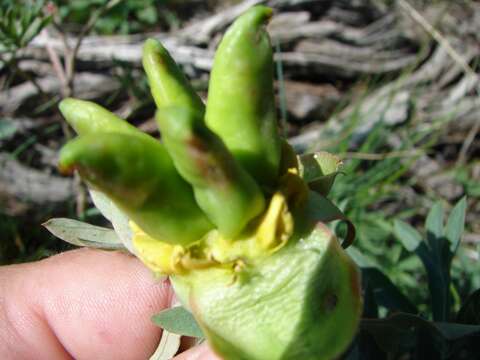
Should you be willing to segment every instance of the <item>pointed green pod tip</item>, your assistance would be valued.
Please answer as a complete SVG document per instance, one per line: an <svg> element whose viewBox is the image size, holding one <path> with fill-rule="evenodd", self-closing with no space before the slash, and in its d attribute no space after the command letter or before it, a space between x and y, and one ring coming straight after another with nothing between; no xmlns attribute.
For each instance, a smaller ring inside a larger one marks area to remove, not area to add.
<svg viewBox="0 0 480 360"><path fill-rule="evenodd" d="M132 125L96 103L84 100L70 98L66 98L60 102L59 109L66 120L79 135L101 132L111 132L142 133Z"/></svg>
<svg viewBox="0 0 480 360"><path fill-rule="evenodd" d="M169 55L166 49L162 46L160 42L155 39L151 38L149 38L145 41L144 46L144 54L158 54L158 55L162 54L164 56L169 56Z"/></svg>
<svg viewBox="0 0 480 360"><path fill-rule="evenodd" d="M65 118L70 118L77 102L77 100L73 98L64 98L59 104L59 108L62 114Z"/></svg>
<svg viewBox="0 0 480 360"><path fill-rule="evenodd" d="M95 187L109 195L130 203L134 206L139 206L153 189L149 183L147 167L153 165L154 153L147 152L156 150L154 146L150 146L143 141L131 136L115 133L102 133L100 134L91 134L80 136L69 142L61 149L59 159L59 167L61 171L68 172L78 170L82 178ZM158 160L163 157L160 152ZM141 161L142 154L146 158ZM128 149L124 146L128 144Z"/></svg>
<svg viewBox="0 0 480 360"><path fill-rule="evenodd" d="M203 111L204 106L202 101L193 88L179 67L162 44L158 41L150 38L145 43L143 49L142 63L150 85L153 97L157 107L174 106L182 106Z"/></svg>
<svg viewBox="0 0 480 360"><path fill-rule="evenodd" d="M243 26L243 22L251 26L257 27L262 25L266 25L273 15L273 9L269 7L261 5L257 5L252 7L237 19L234 24L236 26Z"/></svg>
<svg viewBox="0 0 480 360"><path fill-rule="evenodd" d="M66 175L72 175L75 169L75 157L74 152L72 149L63 147L60 153L58 164L58 169L61 174Z"/></svg>

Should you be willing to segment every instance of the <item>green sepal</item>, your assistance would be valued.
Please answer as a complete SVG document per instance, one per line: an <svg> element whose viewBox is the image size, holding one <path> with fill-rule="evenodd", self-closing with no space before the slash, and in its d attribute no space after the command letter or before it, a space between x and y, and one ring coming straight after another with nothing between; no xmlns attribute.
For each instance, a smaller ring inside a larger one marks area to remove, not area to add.
<svg viewBox="0 0 480 360"><path fill-rule="evenodd" d="M171 308L163 310L159 313L153 316L152 320L154 324L170 332L181 335L186 336L200 338L204 338L202 331L193 316L188 310L181 306L176 306Z"/></svg>
<svg viewBox="0 0 480 360"><path fill-rule="evenodd" d="M343 221L347 227L346 235L341 244L343 248L348 248L354 241L356 233L355 227L352 222L348 219L342 211L326 197L314 191L310 191L309 195L312 200L307 205L302 216L297 213L297 217L302 218L310 218L312 217L324 223L329 223L336 220Z"/></svg>
<svg viewBox="0 0 480 360"><path fill-rule="evenodd" d="M177 294L183 303L188 304L213 350L227 360L239 359L258 360L295 359L318 360L336 358L347 348L356 332L362 309L358 269L346 254L325 224L319 223L313 228L299 230L287 245L274 254L247 262L244 268L235 273L230 269L211 269L194 272L187 276L173 276L171 280Z"/></svg>
<svg viewBox="0 0 480 360"><path fill-rule="evenodd" d="M340 173L342 162L338 156L325 152L317 152L315 153L311 153L298 156L298 159L300 174L311 190L315 191L324 196L327 196L333 186L336 176Z"/></svg>

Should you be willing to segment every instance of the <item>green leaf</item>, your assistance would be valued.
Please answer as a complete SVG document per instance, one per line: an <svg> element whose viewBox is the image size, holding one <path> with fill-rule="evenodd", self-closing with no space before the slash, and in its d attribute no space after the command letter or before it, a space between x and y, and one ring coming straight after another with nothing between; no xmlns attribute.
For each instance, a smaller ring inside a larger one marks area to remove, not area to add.
<svg viewBox="0 0 480 360"><path fill-rule="evenodd" d="M412 252L416 251L422 241L422 238L418 231L410 225L400 220L394 220L394 234L397 238L404 246L408 251Z"/></svg>
<svg viewBox="0 0 480 360"><path fill-rule="evenodd" d="M441 268L437 267L432 264L426 265L427 271L428 282L430 293L431 303L432 307L433 319L437 321L444 321L448 317L449 307L449 298L450 294L449 289L449 281L445 276L445 272Z"/></svg>
<svg viewBox="0 0 480 360"><path fill-rule="evenodd" d="M3 3L1 7L4 11L0 11L0 36L1 40L0 49L14 51L26 46L51 20L51 16L45 16L43 12L44 1L38 0L34 2L29 1L23 4L9 3Z"/></svg>
<svg viewBox="0 0 480 360"><path fill-rule="evenodd" d="M457 316L457 322L464 324L480 325L480 289L478 289L468 297L464 304L460 310Z"/></svg>
<svg viewBox="0 0 480 360"><path fill-rule="evenodd" d="M413 272L417 274L418 274L418 270L422 267L422 264L419 258L416 254L412 254L412 255L405 257L402 261L398 263L397 268L402 271L405 272Z"/></svg>
<svg viewBox="0 0 480 360"><path fill-rule="evenodd" d="M460 324L456 323L444 322L437 322L433 323L438 330L445 339L450 341L459 339L466 336L475 335L480 335L480 326L478 325Z"/></svg>
<svg viewBox="0 0 480 360"><path fill-rule="evenodd" d="M448 218L445 230L445 235L447 239L450 243L450 249L452 256L456 253L464 230L465 217L467 204L466 197L463 197L455 206L452 210Z"/></svg>
<svg viewBox="0 0 480 360"><path fill-rule="evenodd" d="M95 206L102 214L105 218L111 222L115 232L122 242L127 249L132 253L134 252L132 241L133 235L132 231L129 225L129 219L107 196L100 192L95 190L89 189L90 196Z"/></svg>
<svg viewBox="0 0 480 360"><path fill-rule="evenodd" d="M308 214L318 221L326 223L336 220L340 220L345 222L347 226L347 232L345 238L342 243L342 247L346 248L352 244L355 237L355 227L351 221L343 214L343 212L328 199L324 196L318 193L314 192L310 192L309 202L306 210Z"/></svg>
<svg viewBox="0 0 480 360"><path fill-rule="evenodd" d="M25 28L20 40L20 46L23 47L27 46L33 38L39 34L39 33L44 27L48 25L51 20L51 17L41 18L42 17L37 17L29 24L27 28Z"/></svg>
<svg viewBox="0 0 480 360"><path fill-rule="evenodd" d="M378 313L379 311L373 288L368 281L363 281L362 278L363 296L363 317L370 318L378 318Z"/></svg>
<svg viewBox="0 0 480 360"><path fill-rule="evenodd" d="M328 194L333 184L335 179L339 172L343 162L336 156L327 152L317 152L315 153L305 154L298 157L298 161L300 170L300 174L305 181L307 182L310 189L319 193L325 196Z"/></svg>
<svg viewBox="0 0 480 360"><path fill-rule="evenodd" d="M348 255L352 258L357 265L362 268L371 267L377 267L379 266L375 259L373 259L369 257L361 251L359 250L354 246L350 246L346 251Z"/></svg>
<svg viewBox="0 0 480 360"><path fill-rule="evenodd" d="M378 269L374 268L362 268L362 280L367 282L373 293L376 303L387 308L387 309L395 311L400 311L415 314L419 311L417 309L410 301L390 280L387 276Z"/></svg>
<svg viewBox="0 0 480 360"><path fill-rule="evenodd" d="M171 333L166 330L163 330L161 340L155 352L148 360L171 360L175 356L178 351L180 347L181 341L181 336L177 334Z"/></svg>
<svg viewBox="0 0 480 360"><path fill-rule="evenodd" d="M450 264L451 254L448 247L446 247L446 243L444 227L444 210L441 202L439 201L434 204L429 213L426 220L427 242L429 244L430 256L423 255L422 260L424 263L427 271L432 307L433 319L437 321L446 321L450 310Z"/></svg>
<svg viewBox="0 0 480 360"><path fill-rule="evenodd" d="M441 245L442 239L444 235L444 228L443 224L444 218L444 210L441 202L437 201L433 206L429 212L425 223L427 234L427 241L431 249L435 256L436 261L440 263Z"/></svg>
<svg viewBox="0 0 480 360"><path fill-rule="evenodd" d="M176 334L193 337L202 338L204 337L203 333L198 324L191 313L183 307L178 306L168 309L164 310L157 314L152 317L152 321L158 326L171 332Z"/></svg>
<svg viewBox="0 0 480 360"><path fill-rule="evenodd" d="M82 246L112 250L115 249L125 249L121 241L112 229L105 228L88 224L80 221L64 218L55 218L49 220L42 225L52 233L52 234L69 243L78 246Z"/></svg>
<svg viewBox="0 0 480 360"><path fill-rule="evenodd" d="M147 7L137 10L136 13L137 18L144 23L149 24L153 24L157 22L158 18L157 9L152 5L147 6Z"/></svg>
<svg viewBox="0 0 480 360"><path fill-rule="evenodd" d="M386 255L387 258L390 262L395 264L398 263L404 250L403 251L403 246L399 244L392 244L387 254Z"/></svg>
<svg viewBox="0 0 480 360"><path fill-rule="evenodd" d="M435 258L435 254L430 250L422 239L420 234L412 227L408 224L399 220L394 220L394 234L402 243L408 251L415 252L420 258L426 270L431 299L432 309L435 320L444 320L448 311L448 281L442 267L442 258ZM434 212L430 212L435 219L442 218L439 214L438 207ZM433 224L433 218L430 218L430 226L438 226L439 224Z"/></svg>
<svg viewBox="0 0 480 360"><path fill-rule="evenodd" d="M391 281L376 265L357 249L353 246L352 246L346 250L346 251L361 269L363 282L365 284L365 288L368 288L375 300L376 304L382 305L388 309L393 310L402 311L410 313L417 313L418 311L412 303Z"/></svg>
<svg viewBox="0 0 480 360"><path fill-rule="evenodd" d="M403 313L399 313L384 319L364 319L361 323L361 329L370 333L382 349L389 353L394 353L398 351L416 347L417 335L421 332L422 336L426 336L434 340L434 342L443 341L453 341L468 336L480 334L480 326L468 325L452 323L431 322L415 315Z"/></svg>

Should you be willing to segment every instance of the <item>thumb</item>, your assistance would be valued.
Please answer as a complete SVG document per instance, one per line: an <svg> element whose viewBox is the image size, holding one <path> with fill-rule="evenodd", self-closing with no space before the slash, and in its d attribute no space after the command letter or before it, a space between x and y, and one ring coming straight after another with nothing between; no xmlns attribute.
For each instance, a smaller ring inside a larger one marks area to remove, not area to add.
<svg viewBox="0 0 480 360"><path fill-rule="evenodd" d="M156 282L149 271L135 258L122 253L84 249L66 252L36 263L0 267L0 341L0 359L20 358L33 359L137 359L146 358L153 353L161 335L161 330L151 322L150 317L170 305L172 290L167 281Z"/></svg>

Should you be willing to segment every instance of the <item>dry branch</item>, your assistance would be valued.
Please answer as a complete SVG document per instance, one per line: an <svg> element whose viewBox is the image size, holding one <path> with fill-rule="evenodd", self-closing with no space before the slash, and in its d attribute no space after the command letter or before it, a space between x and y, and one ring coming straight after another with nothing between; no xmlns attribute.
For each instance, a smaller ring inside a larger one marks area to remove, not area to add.
<svg viewBox="0 0 480 360"><path fill-rule="evenodd" d="M0 192L0 200L7 206L6 210L15 213L22 212L30 206L45 206L62 204L72 198L73 194L73 183L71 179L58 177L23 165L8 154L4 153L0 153Z"/></svg>
<svg viewBox="0 0 480 360"><path fill-rule="evenodd" d="M91 73L80 73L75 79L75 87L79 98L92 99L100 97L110 93L118 88L118 83L109 76ZM37 94L37 90L31 82L25 82L0 93L0 106L5 114L12 114L27 100ZM38 82L45 92L51 94L59 94L62 85L56 76L49 75L39 79Z"/></svg>

